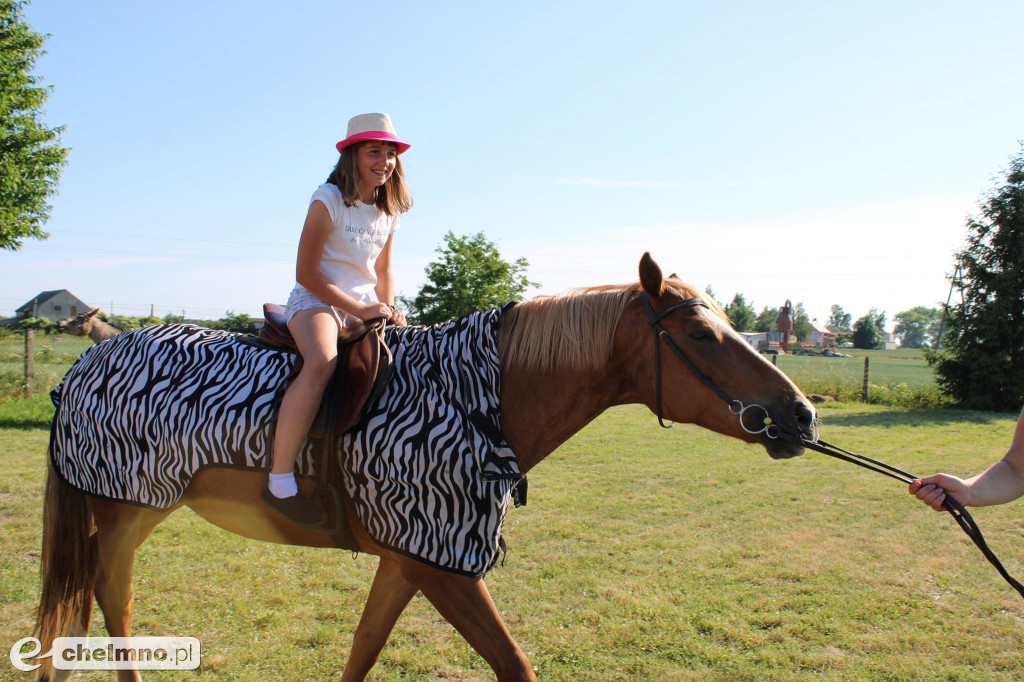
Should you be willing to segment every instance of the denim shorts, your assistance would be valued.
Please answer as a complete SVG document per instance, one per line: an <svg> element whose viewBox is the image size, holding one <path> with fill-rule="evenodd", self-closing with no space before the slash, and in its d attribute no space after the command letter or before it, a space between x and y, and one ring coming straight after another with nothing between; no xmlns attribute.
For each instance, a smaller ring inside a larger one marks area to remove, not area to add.
<svg viewBox="0 0 1024 682"><path fill-rule="evenodd" d="M345 327L351 316L326 303L300 285L296 285L289 296L285 309L285 314L286 322L290 322L294 315L300 311L318 308L323 308L329 310L334 316L340 327Z"/></svg>

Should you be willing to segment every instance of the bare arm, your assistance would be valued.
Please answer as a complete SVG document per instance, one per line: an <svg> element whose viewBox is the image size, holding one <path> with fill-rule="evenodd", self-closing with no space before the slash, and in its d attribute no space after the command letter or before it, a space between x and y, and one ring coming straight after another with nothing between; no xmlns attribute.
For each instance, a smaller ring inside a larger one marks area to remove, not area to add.
<svg viewBox="0 0 1024 682"><path fill-rule="evenodd" d="M377 276L377 284L375 288L375 292L379 301L392 307L394 303L394 280L392 264L392 249L394 233L392 233L385 244L375 263L375 272ZM391 307L390 321L394 324L401 326L406 324L404 316L402 312Z"/></svg>
<svg viewBox="0 0 1024 682"><path fill-rule="evenodd" d="M941 510L947 493L962 504L969 506L987 506L1005 503L1016 499L1024 495L1024 411L1018 420L1012 442L1009 449L1002 459L980 474L966 480L945 474L935 474L910 483L909 492L936 510Z"/></svg>
<svg viewBox="0 0 1024 682"><path fill-rule="evenodd" d="M322 273L320 265L327 239L333 226L326 206L321 201L313 201L308 211L299 245L296 270L296 281L320 299L346 313L363 320L368 320L380 317L391 318L391 309L384 303L363 304L341 290Z"/></svg>

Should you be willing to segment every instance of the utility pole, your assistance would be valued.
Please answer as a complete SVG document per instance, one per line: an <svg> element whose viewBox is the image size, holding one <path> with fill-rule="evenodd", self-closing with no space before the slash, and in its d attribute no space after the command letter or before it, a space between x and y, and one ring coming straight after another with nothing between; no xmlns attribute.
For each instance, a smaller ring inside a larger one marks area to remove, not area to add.
<svg viewBox="0 0 1024 682"><path fill-rule="evenodd" d="M945 306L943 310L943 315L937 337L935 340L935 350L940 350L942 338L949 311L949 307L953 293L955 287L960 289L961 293L961 301L963 305L962 268L958 263L951 278L951 285Z"/></svg>

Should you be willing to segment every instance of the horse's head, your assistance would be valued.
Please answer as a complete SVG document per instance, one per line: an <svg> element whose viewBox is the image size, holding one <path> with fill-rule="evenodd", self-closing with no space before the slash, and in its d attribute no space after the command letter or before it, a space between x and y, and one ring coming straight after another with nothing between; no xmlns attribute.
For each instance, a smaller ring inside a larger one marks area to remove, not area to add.
<svg viewBox="0 0 1024 682"><path fill-rule="evenodd" d="M816 416L814 408L798 388L733 329L723 311L707 294L672 277L665 279L659 267L646 253L640 263L640 289L630 306L634 314L622 316L617 342L627 345L635 358L636 386L645 404L666 420L694 423L723 434L762 444L773 458L793 457L802 453L801 438L814 439L816 434Z"/></svg>
<svg viewBox="0 0 1024 682"><path fill-rule="evenodd" d="M57 322L57 329L59 333L74 335L85 336L89 334L91 329L93 319L100 309L97 308L89 312L81 313L74 316L63 319Z"/></svg>

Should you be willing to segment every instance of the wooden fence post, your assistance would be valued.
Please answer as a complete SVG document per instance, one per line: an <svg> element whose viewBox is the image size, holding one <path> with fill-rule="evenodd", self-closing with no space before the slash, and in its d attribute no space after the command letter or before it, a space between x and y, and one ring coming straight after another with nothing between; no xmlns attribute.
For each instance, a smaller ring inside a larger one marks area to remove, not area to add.
<svg viewBox="0 0 1024 682"><path fill-rule="evenodd" d="M33 391L34 377L34 332L31 328L25 331L25 355L24 362L25 384L25 392L27 396L31 396Z"/></svg>
<svg viewBox="0 0 1024 682"><path fill-rule="evenodd" d="M862 402L867 403L869 398L869 358L865 356L864 365L862 397Z"/></svg>

